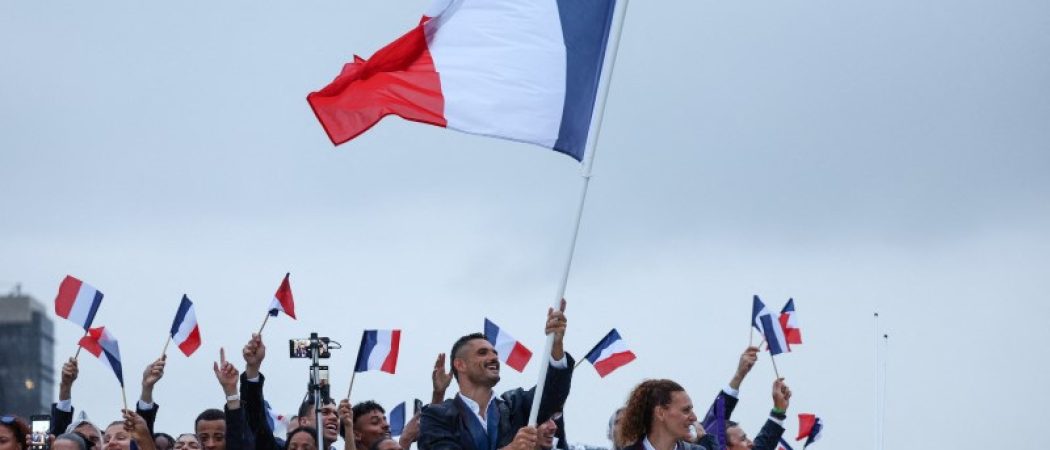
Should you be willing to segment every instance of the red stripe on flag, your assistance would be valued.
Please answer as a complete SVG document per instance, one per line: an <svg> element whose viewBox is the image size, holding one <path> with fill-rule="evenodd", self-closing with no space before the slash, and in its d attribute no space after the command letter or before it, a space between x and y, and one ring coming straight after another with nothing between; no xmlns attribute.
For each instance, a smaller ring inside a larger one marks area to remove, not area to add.
<svg viewBox="0 0 1050 450"><path fill-rule="evenodd" d="M614 353L607 358L596 362L594 366L600 377L604 378L608 374L614 370L636 359L636 357L632 352L628 351L626 352Z"/></svg>
<svg viewBox="0 0 1050 450"><path fill-rule="evenodd" d="M294 300L290 286L290 280L289 282L290 272L284 278L275 295L275 297L281 305L284 313L294 319L296 319L294 308Z"/></svg>
<svg viewBox="0 0 1050 450"><path fill-rule="evenodd" d="M525 367L531 358L532 352L525 347L519 342L516 341L514 346L507 359L507 365L513 368L519 372L523 372Z"/></svg>
<svg viewBox="0 0 1050 450"><path fill-rule="evenodd" d="M368 61L356 56L353 62L345 64L341 72L329 85L307 96L307 100L333 144L338 145L354 138L369 129L385 116L395 114L405 119L445 127L447 122L443 115L444 103L440 80L427 45L423 22L418 26L378 51Z"/></svg>
<svg viewBox="0 0 1050 450"><path fill-rule="evenodd" d="M195 326L184 341L178 344L179 349L188 357L200 347L201 343L201 339L199 330L199 326Z"/></svg>
<svg viewBox="0 0 1050 450"><path fill-rule="evenodd" d="M800 440L806 437L810 436L813 427L816 421L816 417L814 414L804 413L798 414L799 422L799 431L796 440Z"/></svg>
<svg viewBox="0 0 1050 450"><path fill-rule="evenodd" d="M390 351L386 358L381 365L380 370L391 374L395 373L399 350L399 345L401 330L392 330L391 335L391 346Z"/></svg>
<svg viewBox="0 0 1050 450"><path fill-rule="evenodd" d="M82 285L81 281L71 276L67 275L60 284L60 288L55 300L55 311L58 316L64 318L68 318Z"/></svg>
<svg viewBox="0 0 1050 450"><path fill-rule="evenodd" d="M103 333L104 327L97 328L91 328L86 335L81 338L78 343L82 348L96 357L100 357L103 350L99 341Z"/></svg>

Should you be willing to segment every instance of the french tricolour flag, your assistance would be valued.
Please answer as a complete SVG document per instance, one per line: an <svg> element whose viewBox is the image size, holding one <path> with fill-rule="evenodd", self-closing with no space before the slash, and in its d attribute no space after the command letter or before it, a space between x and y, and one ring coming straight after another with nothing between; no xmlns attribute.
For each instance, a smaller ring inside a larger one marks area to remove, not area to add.
<svg viewBox="0 0 1050 450"><path fill-rule="evenodd" d="M496 350L500 360L517 371L522 372L532 356L532 352L508 333L486 318L484 324L484 333L486 338L493 346Z"/></svg>
<svg viewBox="0 0 1050 450"><path fill-rule="evenodd" d="M328 86L306 97L333 144L342 144L369 129L384 116L394 114L410 120L476 134L536 144L582 160L615 7L615 0L434 0L419 25L366 60L356 56Z"/></svg>
<svg viewBox="0 0 1050 450"><path fill-rule="evenodd" d="M79 344L82 348L98 358L114 372L121 386L124 386L120 353L117 339L113 336L103 327L90 328L85 336L80 339Z"/></svg>
<svg viewBox="0 0 1050 450"><path fill-rule="evenodd" d="M185 295L183 295L170 330L170 335L172 340L187 357L199 348L201 344L201 338L193 304L191 300Z"/></svg>
<svg viewBox="0 0 1050 450"><path fill-rule="evenodd" d="M289 281L290 273L287 273L282 281L271 302L269 313L272 316L277 316L280 311L294 319L296 319L294 308L294 301Z"/></svg>
<svg viewBox="0 0 1050 450"><path fill-rule="evenodd" d="M402 402L390 410L388 423L389 425L389 432L391 436L401 436L405 427L406 421L406 402Z"/></svg>
<svg viewBox="0 0 1050 450"><path fill-rule="evenodd" d="M752 325L761 332L764 338L772 355L776 355L787 351L787 344L784 332L778 320L774 318L769 310L759 298L756 294L753 299Z"/></svg>
<svg viewBox="0 0 1050 450"><path fill-rule="evenodd" d="M362 372L376 370L394 374L396 368L401 330L364 330L354 372Z"/></svg>
<svg viewBox="0 0 1050 450"><path fill-rule="evenodd" d="M785 338L788 345L788 351L791 351L790 344L802 344L800 329L798 323L797 315L792 297L788 301L784 306L779 317L779 321L784 332Z"/></svg>
<svg viewBox="0 0 1050 450"><path fill-rule="evenodd" d="M635 354L629 350L626 344L619 334L616 329L612 329L585 357L593 366L602 378L614 370L636 359Z"/></svg>
<svg viewBox="0 0 1050 450"><path fill-rule="evenodd" d="M799 433L795 440L799 440L806 438L803 448L805 448L812 443L817 441L821 438L823 426L823 420L813 414L805 413L801 413L798 415L799 419Z"/></svg>
<svg viewBox="0 0 1050 450"><path fill-rule="evenodd" d="M91 286L72 276L67 275L60 284L60 288L55 300L55 311L58 316L67 319L80 326L87 331L92 323L103 298L103 293Z"/></svg>

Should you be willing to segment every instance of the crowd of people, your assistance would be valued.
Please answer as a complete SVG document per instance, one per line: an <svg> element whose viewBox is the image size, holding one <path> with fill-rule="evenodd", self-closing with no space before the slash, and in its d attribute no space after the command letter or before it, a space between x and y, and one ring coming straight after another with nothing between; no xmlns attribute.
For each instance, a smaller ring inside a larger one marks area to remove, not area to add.
<svg viewBox="0 0 1050 450"><path fill-rule="evenodd" d="M71 393L79 372L77 359L71 358L62 367L58 401L52 405L49 444L53 450L320 450L407 450L414 442L420 450L540 450L569 449L564 429L567 420L562 411L570 392L575 360L564 350L563 341L567 325L564 300L559 309L549 309L545 332L554 336L550 354L546 356L548 367L536 424L528 423L536 389L516 388L497 394L501 365L497 351L481 332L462 336L452 345L446 370L446 354L438 355L432 375L432 401L409 419L399 437L391 436L385 408L370 399L353 404L349 398L336 402L325 390L317 407L313 396L305 395L284 436L278 437L269 422L262 369L267 349L260 334L254 334L242 349L243 372L221 352L212 370L227 400L222 407L203 410L193 421L193 431L175 435L155 431L154 424L160 407L153 399L153 388L164 375L165 357L154 361L143 371L141 395L133 410L123 410L119 419L101 427L82 414L76 417ZM719 391L703 422L699 420L688 392L675 381L664 379L644 380L628 394L626 404L611 415L608 432L614 450L774 450L782 435L792 392L780 378L771 385L773 408L753 441L731 415L738 401L741 384L757 360L759 348L750 346L741 354L734 374L727 386ZM30 450L32 440L29 426L23 418L8 415L0 418L0 450ZM455 379L460 391L447 399L445 393ZM703 424L717 423L717 429L705 429ZM718 404L718 421L709 421L715 413Z"/></svg>

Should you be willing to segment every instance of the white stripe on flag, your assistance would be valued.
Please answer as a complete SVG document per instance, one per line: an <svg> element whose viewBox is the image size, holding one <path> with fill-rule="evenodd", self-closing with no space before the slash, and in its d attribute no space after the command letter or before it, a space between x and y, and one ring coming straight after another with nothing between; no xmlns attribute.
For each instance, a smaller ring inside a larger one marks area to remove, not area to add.
<svg viewBox="0 0 1050 450"><path fill-rule="evenodd" d="M83 326L86 322L95 298L97 291L86 284L82 283L69 315L68 320Z"/></svg>
<svg viewBox="0 0 1050 450"><path fill-rule="evenodd" d="M448 128L481 135L504 137L552 148L559 136L566 91L567 59L558 6L555 0L536 1L504 0L459 0L450 2L451 6L436 19L427 24L428 45L440 82Z"/></svg>
<svg viewBox="0 0 1050 450"><path fill-rule="evenodd" d="M392 337L392 330L377 330L376 335L377 341L368 358L368 370L379 370L390 353L392 349L391 347Z"/></svg>
<svg viewBox="0 0 1050 450"><path fill-rule="evenodd" d="M629 351L629 350L622 339L615 341L610 345L601 351L597 359L597 363L601 361L608 358L614 354L619 353L624 353Z"/></svg>
<svg viewBox="0 0 1050 450"><path fill-rule="evenodd" d="M194 308L191 306L185 315L182 322L180 324L178 330L173 337L173 340L176 344L180 344L185 341L196 326L197 322L195 315Z"/></svg>

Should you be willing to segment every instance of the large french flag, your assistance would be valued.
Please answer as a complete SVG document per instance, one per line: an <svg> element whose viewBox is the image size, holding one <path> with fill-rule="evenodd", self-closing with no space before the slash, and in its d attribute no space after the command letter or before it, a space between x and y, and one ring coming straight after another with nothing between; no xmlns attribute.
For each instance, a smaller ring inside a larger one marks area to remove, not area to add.
<svg viewBox="0 0 1050 450"><path fill-rule="evenodd" d="M67 319L80 326L86 331L90 328L104 295L93 287L68 274L61 283L55 302L55 311L57 316Z"/></svg>
<svg viewBox="0 0 1050 450"><path fill-rule="evenodd" d="M761 332L772 355L776 355L787 351L787 344L784 332L778 320L774 318L770 311L759 298L756 294L753 299L752 325Z"/></svg>
<svg viewBox="0 0 1050 450"><path fill-rule="evenodd" d="M120 353L117 339L113 336L103 327L90 328L85 336L80 339L79 344L82 348L98 358L114 372L121 386L124 386Z"/></svg>
<svg viewBox="0 0 1050 450"><path fill-rule="evenodd" d="M789 298L788 302L784 306L779 317L779 321L784 332L785 338L788 345L788 351L791 351L790 344L802 344L802 340L795 307L793 302L793 298Z"/></svg>
<svg viewBox="0 0 1050 450"><path fill-rule="evenodd" d="M196 351L201 346L201 338L193 304L191 300L184 293L174 319L170 332L172 340L187 357Z"/></svg>
<svg viewBox="0 0 1050 450"><path fill-rule="evenodd" d="M500 327L485 317L484 328L484 333L486 338L493 346L496 350L500 360L518 372L522 372L531 358L532 352L521 343Z"/></svg>
<svg viewBox="0 0 1050 450"><path fill-rule="evenodd" d="M280 311L294 319L296 319L294 307L294 300L290 286L290 273L286 273L286 275L282 281L271 302L269 313L272 316L277 316Z"/></svg>
<svg viewBox="0 0 1050 450"><path fill-rule="evenodd" d="M602 378L614 370L636 359L635 354L629 349L624 341L619 334L616 329L612 329L585 357L593 366Z"/></svg>
<svg viewBox="0 0 1050 450"><path fill-rule="evenodd" d="M417 27L366 59L354 56L332 83L306 98L332 142L339 145L368 130L386 115L394 114L410 120L471 133L530 143L560 151L582 162L615 8L615 0L434 0Z"/></svg>
<svg viewBox="0 0 1050 450"><path fill-rule="evenodd" d="M392 374L395 373L399 349L399 343L401 335L401 330L364 330L355 367L355 372L378 370Z"/></svg>

